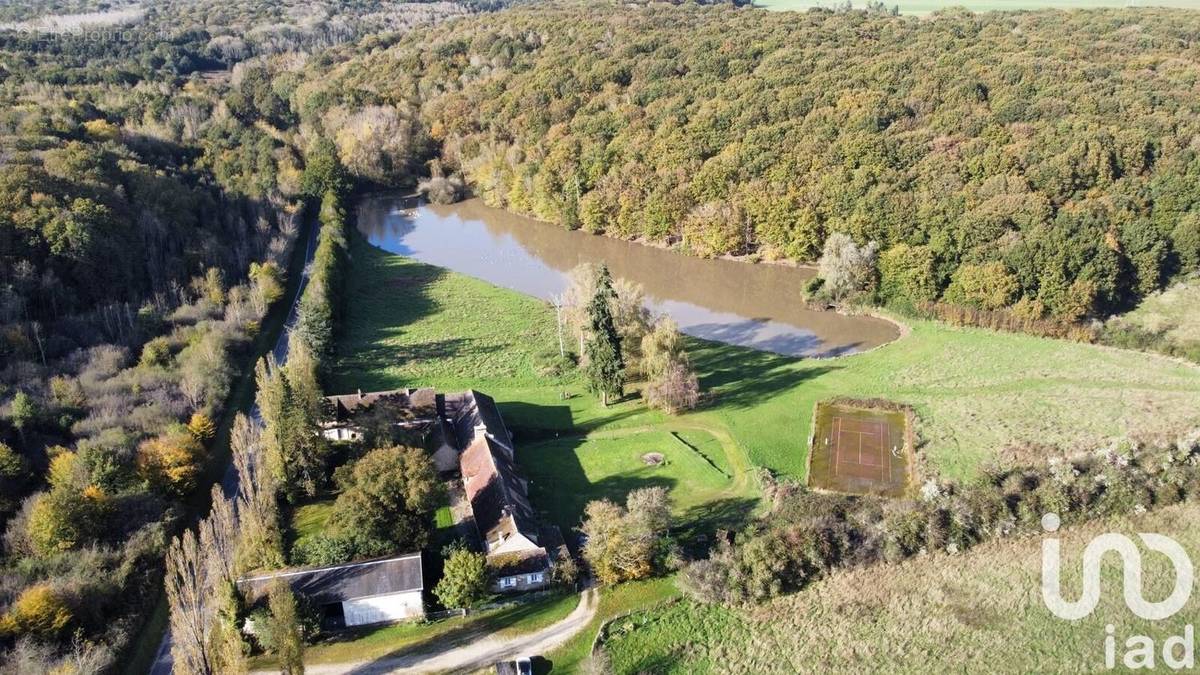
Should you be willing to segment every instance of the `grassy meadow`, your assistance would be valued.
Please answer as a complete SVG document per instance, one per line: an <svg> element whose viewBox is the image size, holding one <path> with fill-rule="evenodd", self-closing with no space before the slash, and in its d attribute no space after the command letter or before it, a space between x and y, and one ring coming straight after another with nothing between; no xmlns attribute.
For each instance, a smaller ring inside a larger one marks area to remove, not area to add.
<svg viewBox="0 0 1200 675"><path fill-rule="evenodd" d="M839 572L797 593L745 612L695 604L688 599L636 614L613 623L606 645L615 672L696 673L803 673L819 662L824 672L861 672L864 662L876 670L892 672L1091 672L1104 670L1105 624L1114 624L1119 646L1132 634L1152 636L1160 647L1166 637L1179 634L1200 613L1200 596L1194 594L1183 610L1172 618L1154 622L1141 621L1126 608L1121 593L1121 572L1118 556L1106 556L1102 576L1104 593L1095 613L1074 623L1056 618L1044 606L1041 597L1041 538L1025 537L988 543L958 557L939 553L888 566L885 574L873 567ZM1174 537L1194 556L1200 551L1199 504L1188 504L1063 531L1063 595L1071 601L1079 596L1082 550L1094 535L1112 531L1136 538L1136 532L1156 532ZM1170 593L1175 577L1165 556L1144 556L1145 597L1158 601Z"/></svg>
<svg viewBox="0 0 1200 675"><path fill-rule="evenodd" d="M566 531L579 524L586 502L600 498L607 498L619 503L633 489L661 486L671 489L675 514L685 526L707 523L710 530L714 518L748 514L754 509L755 491L744 478L746 473L735 474L728 467L737 461L737 449L727 449L711 434L701 429L689 429L686 436L695 446L681 439L678 433L656 427L644 429L624 429L613 432L597 432L584 436L569 436L518 447L517 460L529 478L532 503L547 513L548 520ZM644 457L648 454L662 455L662 462L649 465Z"/></svg>
<svg viewBox="0 0 1200 675"><path fill-rule="evenodd" d="M1059 9L1065 10L1097 8L1156 7L1191 9L1200 9L1200 0L889 0L883 0L887 7L897 6L901 15L924 16L937 11L952 8L964 8L972 12ZM842 4L831 0L755 0L755 6L778 11L804 11L818 7L831 8ZM854 7L863 8L867 2L860 0L852 3Z"/></svg>
<svg viewBox="0 0 1200 675"><path fill-rule="evenodd" d="M1044 461L1053 446L1080 451L1128 435L1168 435L1200 422L1200 370L1172 359L1101 347L915 321L902 339L867 353L828 360L803 360L691 339L690 355L712 400L700 410L673 418L648 409L635 393L604 409L573 374L550 376L537 373L538 356L557 349L553 311L541 301L376 249L355 233L344 326L332 375L335 392L414 386L481 390L495 396L516 438L519 465L530 480L534 504L550 522L573 527L589 498L621 498L627 490L645 485L670 485L677 515L696 532L736 524L754 512L757 493L751 470L757 465L803 479L813 404L836 396L885 398L913 405L927 465L949 477L970 479L988 464ZM834 669L850 669L856 658L890 659L901 670L919 669L915 659L948 659L945 639L963 636L993 649L1014 611L1024 612L1033 656L1057 651L1047 634L1058 625L1037 616L1036 596L1026 577L1036 565L1036 541L989 544L967 556L923 558L897 567L895 575L864 569L839 574L754 616L677 603L646 613L645 608L680 597L671 578L621 585L601 593L598 615L589 628L547 657L556 672L577 672L603 620L630 613L628 635L615 637L612 655L621 672L656 669L699 673L735 658L740 671L790 671L826 658ZM418 628L392 627L348 643L315 648L314 658L328 662L411 647L455 627L439 624ZM974 607L970 593L1011 588L994 606ZM1092 634L1080 628L1067 646L1081 654ZM662 454L665 462L651 467L641 459L648 451ZM876 612L893 621L874 623ZM853 631L865 632L859 648ZM786 619L772 626L772 613Z"/></svg>
<svg viewBox="0 0 1200 675"><path fill-rule="evenodd" d="M950 478L970 480L987 465L1034 463L1057 451L1074 452L1094 448L1126 436L1161 439L1200 424L1200 368L1164 357L1023 335L953 327L927 321L908 321L907 336L870 352L828 360L804 360L692 339L690 353L712 402L704 408L671 421L730 435L728 447L743 462L804 479L813 404L835 396L884 398L913 405L926 466ZM347 314L332 380L335 392L426 385L452 390L473 387L495 396L519 443L588 432L655 427L667 421L664 415L649 410L634 396L604 409L573 376L550 377L537 374L537 355L557 350L552 309L538 300L464 276L383 252L354 234Z"/></svg>

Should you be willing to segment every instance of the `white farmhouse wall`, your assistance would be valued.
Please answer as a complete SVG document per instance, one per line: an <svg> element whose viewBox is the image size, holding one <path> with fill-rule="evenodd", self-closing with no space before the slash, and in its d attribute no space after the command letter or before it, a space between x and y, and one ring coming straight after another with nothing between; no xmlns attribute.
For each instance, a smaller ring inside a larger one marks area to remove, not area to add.
<svg viewBox="0 0 1200 675"><path fill-rule="evenodd" d="M423 616L424 613L421 590L342 601L345 623L347 627L376 623L396 621Z"/></svg>
<svg viewBox="0 0 1200 675"><path fill-rule="evenodd" d="M520 533L515 533L504 540L500 542L491 541L487 542L487 553L489 556L509 553L515 553L535 550L541 547Z"/></svg>

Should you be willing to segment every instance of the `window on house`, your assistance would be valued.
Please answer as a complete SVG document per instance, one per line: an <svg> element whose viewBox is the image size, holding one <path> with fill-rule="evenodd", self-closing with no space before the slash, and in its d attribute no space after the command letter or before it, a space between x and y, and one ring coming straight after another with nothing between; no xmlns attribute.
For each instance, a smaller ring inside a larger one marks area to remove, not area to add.
<svg viewBox="0 0 1200 675"><path fill-rule="evenodd" d="M537 583L541 583L543 580L543 573L532 573L527 576L527 582L531 584Z"/></svg>
<svg viewBox="0 0 1200 675"><path fill-rule="evenodd" d="M505 577L501 579L500 584L502 588L507 588L512 587L516 585L516 578L512 577Z"/></svg>

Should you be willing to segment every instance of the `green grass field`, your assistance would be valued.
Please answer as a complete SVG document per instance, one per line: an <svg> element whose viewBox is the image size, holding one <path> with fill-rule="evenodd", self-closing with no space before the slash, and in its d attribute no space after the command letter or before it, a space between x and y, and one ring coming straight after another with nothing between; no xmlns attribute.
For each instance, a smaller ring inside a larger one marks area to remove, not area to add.
<svg viewBox="0 0 1200 675"><path fill-rule="evenodd" d="M604 623L615 618L646 610L661 603L669 602L679 597L673 576L643 581L629 582L605 590L600 594L596 615L586 628L544 657L551 663L553 673L581 673L589 658L594 638Z"/></svg>
<svg viewBox="0 0 1200 675"><path fill-rule="evenodd" d="M755 494L745 481L735 481L733 474L718 467L715 462L675 436L673 432L657 427L644 430L636 429L561 438L518 447L517 458L531 482L531 501L548 514L548 520L566 531L578 525L587 501L604 497L620 504L631 490L644 487L661 486L670 488L675 513L685 525L704 524L719 510L748 513L754 508ZM683 433L718 458L724 467L730 464L725 450L713 435L701 429L690 429ZM664 458L660 464L648 465L642 457L649 453L657 453Z"/></svg>
<svg viewBox="0 0 1200 675"><path fill-rule="evenodd" d="M887 399L912 405L917 413L917 431L928 466L949 478L972 479L988 464L1026 464L1044 460L1054 447L1070 453L1095 448L1127 435L1142 438L1171 437L1200 423L1200 368L1162 357L1083 344L974 329L958 329L927 321L912 321L910 335L870 352L837 359L800 361L712 344L699 346L693 354L705 387L715 390L716 402L710 413L722 420L748 452L752 463L802 477L813 406L817 401L840 396Z"/></svg>
<svg viewBox="0 0 1200 675"><path fill-rule="evenodd" d="M1056 9L1065 10L1099 8L1153 7L1200 9L1200 0L883 0L887 7L897 6L902 15L924 16L939 10L958 7L975 12ZM771 10L805 11L817 7L833 8L841 3L830 0L755 0L755 5ZM861 8L867 6L864 0L853 2L854 7Z"/></svg>
<svg viewBox="0 0 1200 675"><path fill-rule="evenodd" d="M928 464L946 476L969 479L989 463L1026 463L1044 460L1055 446L1077 451L1129 435L1169 435L1200 421L1200 369L1166 358L1087 345L914 321L903 339L870 352L831 360L801 360L696 340L688 342L692 359L712 400L702 409L673 419L648 409L635 394L605 409L572 376L546 377L535 372L536 355L555 348L553 313L544 303L455 273L439 270L377 250L355 235L346 321L332 378L337 392L426 385L451 390L473 387L495 396L516 438L519 463L530 478L534 505L553 522L573 526L588 498L619 497L627 488L650 484L671 484L677 512L690 522L708 526L745 517L756 499L750 470L758 465L803 479L813 403L834 397L885 398L913 405ZM803 638L778 633L768 641L753 634L731 646L747 618L704 608L696 626L660 622L663 637L628 646L626 666L651 668L663 642L673 658L700 671L733 655L751 664L775 664L771 651L787 640L835 651L833 664L851 663L845 634L828 641L821 625L838 617L836 610L782 608ZM577 672L602 620L678 596L671 578L605 589L594 625L548 657L556 672ZM437 638L427 630L418 637L399 627L376 638L379 652ZM845 587L851 621L870 621L853 603L852 585ZM654 468L640 462L645 452L661 452L668 461ZM683 635L729 635L707 647ZM865 572L854 580L860 589L878 584ZM316 658L337 662L337 652L318 651ZM964 558L943 562L946 575ZM908 631L923 623L908 616ZM915 588L920 572L906 572ZM988 564L979 562L979 574L988 574Z"/></svg>
<svg viewBox="0 0 1200 675"><path fill-rule="evenodd" d="M563 619L578 606L579 596L575 594L561 594L499 609L481 611L464 617L457 617L429 622L414 622L400 623L340 633L306 648L304 658L307 665L367 661L386 657L399 651L416 650L441 642L459 641L465 643L482 636L497 633L502 636L532 632ZM266 669L277 665L271 656L261 656L251 660L251 669Z"/></svg>
<svg viewBox="0 0 1200 675"><path fill-rule="evenodd" d="M822 672L856 673L869 663L871 670L907 673L946 672L1095 672L1104 670L1105 625L1114 624L1119 646L1130 634L1150 635L1160 647L1166 636L1180 635L1200 610L1200 595L1195 594L1179 614L1155 623L1138 619L1125 606L1121 591L1121 571L1118 556L1106 556L1102 577L1104 592L1096 612L1075 622L1059 620L1044 607L1041 597L1041 538L1034 537L991 542L958 557L942 554L917 558L902 564L842 571L795 594L747 611L699 605L687 600L635 614L614 623L606 648L616 673L803 673L819 662ZM1079 597L1082 549L1093 536L1110 530L1136 538L1135 532L1155 532L1175 537L1189 552L1200 550L1200 505L1190 504L1063 531L1063 596L1072 600ZM1144 556L1145 598L1159 601L1169 593L1176 578L1165 556Z"/></svg>
<svg viewBox="0 0 1200 675"><path fill-rule="evenodd" d="M827 360L803 360L696 340L690 342L693 360L713 401L707 408L676 418L681 422L728 433L752 464L804 479L813 403L837 396L889 399L912 405L918 414L917 430L928 466L951 478L971 479L987 464L1019 464L1043 460L1054 447L1070 453L1093 448L1123 437L1166 438L1200 423L1200 368L1163 357L1017 334L954 328L928 321L910 321L906 337L867 353ZM556 348L552 310L540 301L466 277L383 252L354 235L346 322L333 375L335 392L425 385L450 390L475 387L496 397L509 424L517 431L518 445L555 435L651 426L666 419L633 397L605 409L572 377L550 378L539 375L534 368L536 355Z"/></svg>

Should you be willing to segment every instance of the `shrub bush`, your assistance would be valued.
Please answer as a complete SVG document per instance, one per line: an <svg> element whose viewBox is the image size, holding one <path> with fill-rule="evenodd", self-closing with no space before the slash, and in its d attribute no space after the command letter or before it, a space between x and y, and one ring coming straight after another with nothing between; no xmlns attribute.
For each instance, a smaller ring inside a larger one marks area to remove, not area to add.
<svg viewBox="0 0 1200 675"><path fill-rule="evenodd" d="M772 511L737 535L733 544L720 540L707 559L691 562L679 577L680 588L700 601L733 604L763 600L797 588L839 566L893 563L924 552L961 552L981 542L1019 531L1040 532L1042 516L1053 511L1066 523L1098 515L1124 514L1176 503L1185 498L1200 499L1200 442L1194 434L1163 448L1110 447L1068 460L1057 459L1040 466L989 474L969 486L932 482L926 499L918 501L886 501L876 497L857 497L811 492L796 484L777 483L772 490Z"/></svg>

